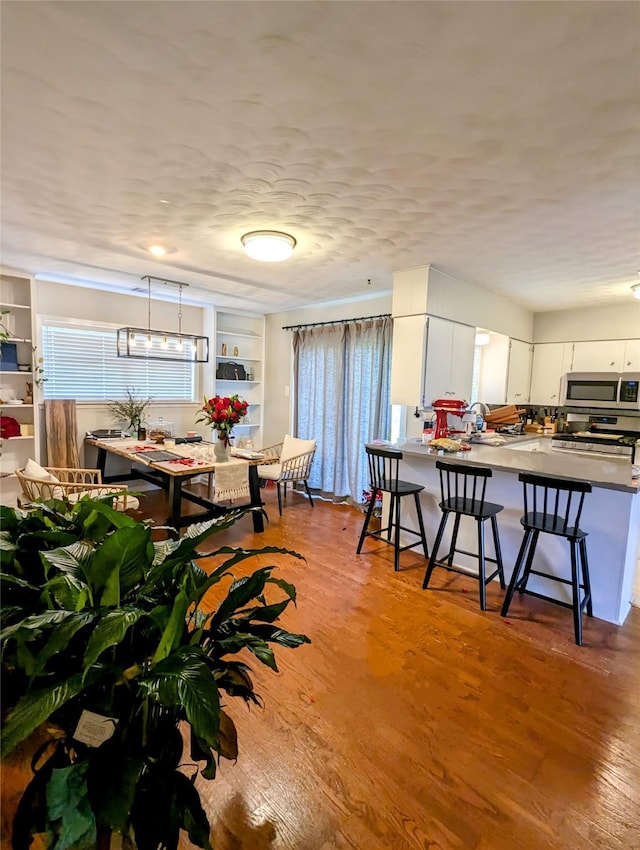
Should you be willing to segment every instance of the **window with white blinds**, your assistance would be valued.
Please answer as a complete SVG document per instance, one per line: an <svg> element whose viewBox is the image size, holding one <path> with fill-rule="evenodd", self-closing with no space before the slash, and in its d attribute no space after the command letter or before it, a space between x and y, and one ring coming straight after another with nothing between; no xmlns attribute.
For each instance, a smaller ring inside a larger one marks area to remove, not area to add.
<svg viewBox="0 0 640 850"><path fill-rule="evenodd" d="M146 360L116 357L116 328L96 325L66 324L44 320L42 327L44 381L43 390L45 399L65 398L80 401L108 401L125 397L127 388L135 390L136 395L152 398L156 401L195 401L195 365L191 362Z"/></svg>

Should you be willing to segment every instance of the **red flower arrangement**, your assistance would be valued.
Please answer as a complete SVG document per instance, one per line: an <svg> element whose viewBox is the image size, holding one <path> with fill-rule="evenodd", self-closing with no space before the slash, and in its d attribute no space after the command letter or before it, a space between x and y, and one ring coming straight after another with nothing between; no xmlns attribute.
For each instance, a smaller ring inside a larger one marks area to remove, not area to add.
<svg viewBox="0 0 640 850"><path fill-rule="evenodd" d="M225 445L229 444L232 429L247 415L249 403L235 394L229 397L216 396L210 399L204 398L204 403L195 422L205 422L218 432L218 437Z"/></svg>

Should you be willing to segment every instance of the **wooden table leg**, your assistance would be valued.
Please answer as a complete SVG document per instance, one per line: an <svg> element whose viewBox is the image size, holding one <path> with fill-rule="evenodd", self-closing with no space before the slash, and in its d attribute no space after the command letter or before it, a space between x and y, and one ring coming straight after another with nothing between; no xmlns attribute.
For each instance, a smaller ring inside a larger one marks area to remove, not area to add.
<svg viewBox="0 0 640 850"><path fill-rule="evenodd" d="M262 508L262 502L259 483L259 479L257 469L257 465L251 465L249 468L249 478L250 502L253 507ZM252 512L254 532L259 533L264 532L264 516L261 510L256 510Z"/></svg>
<svg viewBox="0 0 640 850"><path fill-rule="evenodd" d="M170 513L167 519L167 524L173 527L176 531L175 537L178 537L181 524L182 481L182 478L177 476L168 476L168 493Z"/></svg>

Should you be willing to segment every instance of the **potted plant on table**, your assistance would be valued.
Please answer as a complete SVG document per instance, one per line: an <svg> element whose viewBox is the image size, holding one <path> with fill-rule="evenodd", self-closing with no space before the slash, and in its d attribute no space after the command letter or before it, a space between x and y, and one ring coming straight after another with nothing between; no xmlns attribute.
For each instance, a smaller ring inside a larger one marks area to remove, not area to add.
<svg viewBox="0 0 640 850"><path fill-rule="evenodd" d="M150 397L144 399L137 397L135 389L125 388L126 398L122 400L114 400L109 403L108 408L116 422L127 422L127 428L134 432L139 439L143 439L142 435L139 433L142 427L142 418L145 411L152 401Z"/></svg>
<svg viewBox="0 0 640 850"><path fill-rule="evenodd" d="M205 422L217 432L217 439L214 448L217 462L228 459L230 442L233 427L241 422L248 413L249 403L245 400L240 398L238 394L227 397L216 396L210 399L204 398L204 402L195 422Z"/></svg>
<svg viewBox="0 0 640 850"><path fill-rule="evenodd" d="M272 669L277 670L272 644L294 648L309 640L305 635L293 634L273 624L296 597L294 586L273 575L276 566L262 566L246 577L234 578L233 569L257 554L301 555L274 547L252 550L222 547L202 555L195 550L208 536L231 525L241 513L191 526L182 539L152 542L150 526L113 510L106 501L84 499L72 506L55 500L21 509L1 508L0 586L2 590L3 754L7 753L45 723L51 736L46 748L34 758L36 772L19 803L14 821L13 850L26 850L37 833L46 848L82 850L108 847L111 833L120 833L126 845L133 839L139 850L176 850L182 829L197 847L210 848L210 826L194 784L197 775L213 780L220 758L235 759L238 754L236 730L229 709L232 696L259 704L248 666L237 654L244 650ZM211 555L222 561L207 574L196 562ZM269 602L263 594L270 588L279 591L283 598ZM215 593L217 603L205 598Z"/></svg>

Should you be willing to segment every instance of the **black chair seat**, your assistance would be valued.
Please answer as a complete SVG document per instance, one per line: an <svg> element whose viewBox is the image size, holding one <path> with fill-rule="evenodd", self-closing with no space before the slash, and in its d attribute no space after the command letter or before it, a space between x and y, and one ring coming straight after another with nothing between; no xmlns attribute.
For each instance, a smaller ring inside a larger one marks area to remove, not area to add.
<svg viewBox="0 0 640 850"><path fill-rule="evenodd" d="M383 446L374 446L365 446L369 468L371 495L369 505L358 543L357 554L361 553L363 542L368 537L394 546L394 570L399 571L399 556L402 551L422 545L426 560L429 556L420 503L418 494L424 490L424 486L398 479L399 465L403 455L399 450ZM378 491L388 494L389 507L387 524L379 529L369 530ZM419 531L401 525L401 499L406 496L412 496L414 501ZM400 534L401 530L418 538L415 542L400 546Z"/></svg>
<svg viewBox="0 0 640 850"><path fill-rule="evenodd" d="M424 486L413 483L400 480L396 482L392 481L382 480L379 487L377 489L384 492L400 495L410 495L414 493L418 493L424 490Z"/></svg>
<svg viewBox="0 0 640 850"><path fill-rule="evenodd" d="M528 593L573 609L575 643L582 646L583 636L582 614L586 607L588 616L593 616L586 542L587 533L579 527L585 494L590 493L592 488L589 483L527 473L520 473L519 480L524 484L524 516L519 520L525 531L501 612L502 617L506 617L516 589L521 594ZM564 537L569 543L571 566L571 579L557 575L533 569L534 555L540 533ZM572 601L570 605L562 601L527 589L527 583L531 574L570 586L572 591Z"/></svg>
<svg viewBox="0 0 640 850"><path fill-rule="evenodd" d="M444 511L450 511L458 514L470 516L479 519L487 519L503 510L503 506L499 504L470 499L460 498L452 498L440 503L440 508Z"/></svg>
<svg viewBox="0 0 640 850"><path fill-rule="evenodd" d="M440 507L443 513L434 544L432 553L423 583L423 589L427 588L435 567L441 567L450 571L470 575L467 571L454 566L453 561L456 552L477 558L479 567L477 576L479 584L481 610L486 610L486 585L498 575L501 587L505 589L504 574L496 515L503 509L502 505L485 501L486 485L487 479L492 476L492 471L487 468L436 460L436 467L439 471L441 495ZM470 552L457 548L457 542L461 516L468 516L477 522L478 552ZM451 515L455 517L450 549L447 555L439 561L437 556L448 520ZM491 524L495 553L495 559L485 555L484 523L488 519ZM486 576L486 561L496 564L496 570L490 575Z"/></svg>
<svg viewBox="0 0 640 850"><path fill-rule="evenodd" d="M571 526L565 527L565 517L560 515L554 514L550 516L543 513L528 513L520 519L520 523L526 529L565 537L569 539L582 539L586 537L588 533L575 526Z"/></svg>

